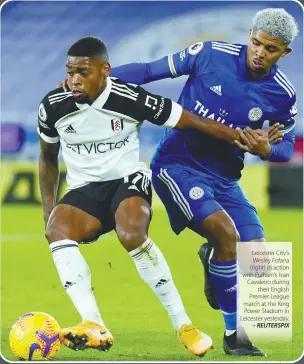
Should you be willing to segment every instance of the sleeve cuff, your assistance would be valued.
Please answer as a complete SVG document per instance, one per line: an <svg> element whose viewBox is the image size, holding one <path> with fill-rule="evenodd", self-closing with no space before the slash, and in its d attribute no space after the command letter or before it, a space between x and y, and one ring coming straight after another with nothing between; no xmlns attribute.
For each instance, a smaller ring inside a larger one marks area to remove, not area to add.
<svg viewBox="0 0 304 364"><path fill-rule="evenodd" d="M53 143L58 143L60 141L60 137L58 136L54 137L50 137L46 135L41 132L40 133L39 127L37 127L37 131L39 135L45 142L55 144Z"/></svg>
<svg viewBox="0 0 304 364"><path fill-rule="evenodd" d="M168 119L163 125L164 126L169 128L173 128L176 126L180 119L182 112L183 109L182 106L173 101L172 102L172 106L171 113Z"/></svg>

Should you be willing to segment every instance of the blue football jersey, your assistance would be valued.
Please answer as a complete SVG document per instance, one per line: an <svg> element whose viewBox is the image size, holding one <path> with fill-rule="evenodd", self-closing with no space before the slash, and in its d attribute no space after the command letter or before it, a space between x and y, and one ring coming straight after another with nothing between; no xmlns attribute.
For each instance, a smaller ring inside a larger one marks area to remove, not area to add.
<svg viewBox="0 0 304 364"><path fill-rule="evenodd" d="M266 77L254 79L249 77L246 66L247 45L234 44L218 41L208 41L195 44L186 49L157 61L157 66L163 78L168 77L177 77L183 75L190 75L177 102L183 107L200 116L209 118L233 128L249 126L253 129L261 128L266 120L271 124L275 122L282 122L287 136L294 132L296 109L296 95L294 87L277 65L274 65ZM195 130L188 130L166 129L153 157L151 165L167 163L179 163L226 178L239 179L244 163L244 152L230 144L207 136Z"/></svg>

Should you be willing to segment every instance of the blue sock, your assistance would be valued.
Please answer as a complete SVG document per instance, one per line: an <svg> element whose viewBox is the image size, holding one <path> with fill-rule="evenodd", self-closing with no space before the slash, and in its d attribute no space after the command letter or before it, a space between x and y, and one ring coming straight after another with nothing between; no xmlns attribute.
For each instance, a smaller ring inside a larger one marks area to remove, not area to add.
<svg viewBox="0 0 304 364"><path fill-rule="evenodd" d="M212 285L215 289L217 296L220 308L222 312L225 324L226 330L236 330L237 326L237 266L236 259L231 261L221 262L214 261L213 259L210 259L209 265L209 269L210 277Z"/></svg>

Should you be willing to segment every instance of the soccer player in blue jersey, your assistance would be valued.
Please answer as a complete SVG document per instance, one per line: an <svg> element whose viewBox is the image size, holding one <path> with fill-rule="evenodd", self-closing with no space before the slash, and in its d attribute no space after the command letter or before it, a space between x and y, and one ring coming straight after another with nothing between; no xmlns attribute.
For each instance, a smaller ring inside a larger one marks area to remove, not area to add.
<svg viewBox="0 0 304 364"><path fill-rule="evenodd" d="M207 238L213 249L204 244L199 253L205 268L205 291L208 301L213 308L220 308L223 314L226 329L223 340L224 351L229 354L261 356L265 354L253 345L242 328L237 326L236 309L236 276L237 272L236 255L236 242L241 241L265 242L263 229L255 208L251 204L239 186L237 181L241 176L245 151L259 156L263 159L276 162L286 161L290 159L294 149L296 102L295 89L276 64L279 59L292 51L289 45L299 31L293 18L282 9L266 9L257 13L254 18L248 45L235 44L213 41L195 44L180 52L151 63L143 64L131 64L113 69L111 75L132 83L143 84L156 80L184 75L190 75L178 102L185 108L197 114L227 125L233 128L241 128L240 134L243 144L236 142L236 148L228 144L198 133L194 130L166 130L153 157L151 165L154 187L166 207L173 230L178 234L187 227ZM259 131L265 120L269 120L271 125L278 122L284 125L282 129L284 136L280 143L272 145L267 137Z"/></svg>
<svg viewBox="0 0 304 364"><path fill-rule="evenodd" d="M293 86L277 65L277 61L291 52L290 43L297 35L298 29L294 18L283 9L273 9L269 8L258 12L254 17L248 45L236 44L219 41L209 41L197 43L179 52L150 63L136 63L114 68L111 75L128 82L143 84L162 79L189 75L178 101L184 108L198 115L206 117L234 128L241 128L240 134L244 144L236 142L235 146L191 130L166 129L151 162L154 188L165 205L173 231L178 234L187 227L207 239L213 248L203 245L199 253L205 268L205 292L212 307L222 310L225 326L223 342L224 351L228 354L247 356L262 356L267 355L253 345L242 327L237 327L236 303L237 291L237 273L236 250L237 242L265 241L264 231L256 210L247 198L238 183L244 163L244 153L248 152L258 155L264 160L275 162L289 161L294 150L295 138L296 92ZM259 130L267 119L272 124L278 122L284 125L281 130L284 135L279 143L271 145L267 137L261 135Z"/></svg>

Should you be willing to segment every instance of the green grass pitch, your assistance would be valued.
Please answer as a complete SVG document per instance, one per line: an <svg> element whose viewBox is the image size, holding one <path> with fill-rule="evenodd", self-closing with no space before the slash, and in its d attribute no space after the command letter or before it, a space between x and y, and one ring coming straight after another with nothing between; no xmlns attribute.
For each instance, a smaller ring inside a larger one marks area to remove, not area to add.
<svg viewBox="0 0 304 364"><path fill-rule="evenodd" d="M213 338L214 347L203 359L192 356L179 342L172 328L167 314L150 289L142 282L128 253L122 248L112 232L91 245L80 247L89 264L92 274L92 284L104 320L114 336L115 344L108 353L94 351L74 352L62 346L58 361L203 361L263 360L278 361L295 361L303 352L302 277L303 262L302 245L302 210L273 210L260 214L269 241L291 241L293 245L293 337L292 341L281 342L275 341L270 337L266 340L255 340L254 343L269 354L267 358L250 358L246 359L224 355L222 348L223 323L220 311L213 311L206 302L203 292L203 271L197 255L197 251L203 240L190 231L185 231L179 236L175 236L171 229L164 209L156 207L150 230L150 236L162 250L168 262L188 313L195 324ZM22 314L29 311L44 311L54 316L63 327L76 324L80 319L59 281L46 241L43 236L43 226L40 207L12 207L2 206L1 282L1 352L6 359L15 360L9 350L8 336L11 325Z"/></svg>

